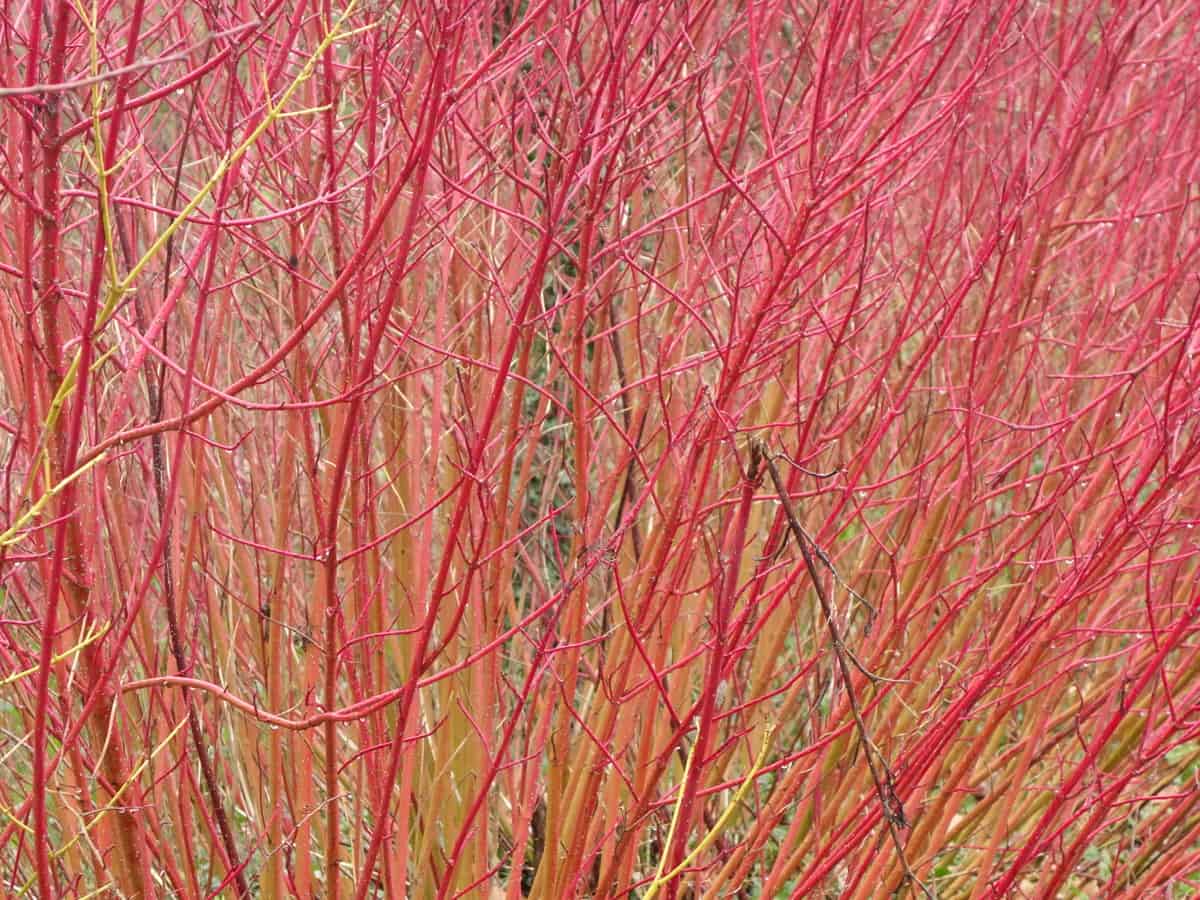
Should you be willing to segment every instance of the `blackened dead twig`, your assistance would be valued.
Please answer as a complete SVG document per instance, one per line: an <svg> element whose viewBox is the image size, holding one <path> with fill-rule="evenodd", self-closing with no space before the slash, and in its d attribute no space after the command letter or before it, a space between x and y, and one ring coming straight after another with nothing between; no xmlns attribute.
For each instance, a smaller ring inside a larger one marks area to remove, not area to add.
<svg viewBox="0 0 1200 900"><path fill-rule="evenodd" d="M772 458L761 443L757 442L761 457L766 465L786 517L789 529L799 547L815 589L830 636L835 658L845 685L856 727L887 825L907 882L913 885L930 900L934 900L934 894L915 874L908 862L900 829L908 826L902 804L895 791L893 774L884 756L870 737L852 681L850 654L841 637L830 600L821 579L817 566L817 556L798 519L786 487Z"/></svg>

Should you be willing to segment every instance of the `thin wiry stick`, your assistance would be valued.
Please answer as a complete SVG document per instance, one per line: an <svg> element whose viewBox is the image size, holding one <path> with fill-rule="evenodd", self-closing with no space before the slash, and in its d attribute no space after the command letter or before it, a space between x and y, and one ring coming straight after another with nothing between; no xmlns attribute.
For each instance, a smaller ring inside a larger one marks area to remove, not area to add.
<svg viewBox="0 0 1200 900"><path fill-rule="evenodd" d="M816 555L800 524L786 487L770 454L761 442L756 442L758 453L764 460L785 515L789 530L799 547L819 601L830 636L830 641L839 670L845 684L848 699L867 763L889 832L907 881L932 900L935 895L916 875L908 862L900 829L908 826L902 803L896 794L893 774L884 756L870 737L853 684L849 658L850 654L845 645L836 622L832 605L824 587L816 563Z"/></svg>

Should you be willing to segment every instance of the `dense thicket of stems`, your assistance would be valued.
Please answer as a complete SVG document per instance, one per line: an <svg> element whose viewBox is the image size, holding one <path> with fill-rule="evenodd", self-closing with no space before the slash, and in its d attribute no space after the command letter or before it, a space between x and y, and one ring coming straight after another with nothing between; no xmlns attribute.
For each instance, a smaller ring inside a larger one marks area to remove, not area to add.
<svg viewBox="0 0 1200 900"><path fill-rule="evenodd" d="M1200 891L1200 303L1200 20L1189 0L1159 2L566 0L396 2L307 0L27 0L0 11L0 818L2 891L52 897L709 897L1185 897Z"/></svg>

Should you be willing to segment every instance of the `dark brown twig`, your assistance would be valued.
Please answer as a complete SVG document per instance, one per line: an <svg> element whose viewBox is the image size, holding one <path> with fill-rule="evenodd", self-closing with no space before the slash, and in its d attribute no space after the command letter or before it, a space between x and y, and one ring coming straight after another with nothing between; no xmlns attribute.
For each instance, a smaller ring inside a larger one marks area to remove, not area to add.
<svg viewBox="0 0 1200 900"><path fill-rule="evenodd" d="M875 789L907 882L913 885L930 900L934 900L934 894L914 873L907 859L900 830L908 825L902 804L895 791L893 774L884 756L870 737L853 684L850 666L852 655L846 647L838 629L831 602L821 580L817 565L817 556L799 521L785 485L771 456L760 442L756 442L771 478L786 517L789 529L799 547L815 589L830 636L835 658L846 688L849 703ZM869 679L876 680L875 676L865 670L856 660L855 664Z"/></svg>

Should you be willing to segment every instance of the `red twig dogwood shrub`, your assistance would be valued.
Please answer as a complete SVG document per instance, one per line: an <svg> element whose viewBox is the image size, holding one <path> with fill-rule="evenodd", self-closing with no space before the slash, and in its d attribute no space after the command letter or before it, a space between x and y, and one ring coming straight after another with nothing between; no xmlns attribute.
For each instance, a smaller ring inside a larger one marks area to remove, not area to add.
<svg viewBox="0 0 1200 900"><path fill-rule="evenodd" d="M0 79L0 877L8 896L433 898L1186 897L1200 889L1200 185L1200 22L1194 3L992 0L876 2L538 1L25 0L2 5Z"/></svg>

